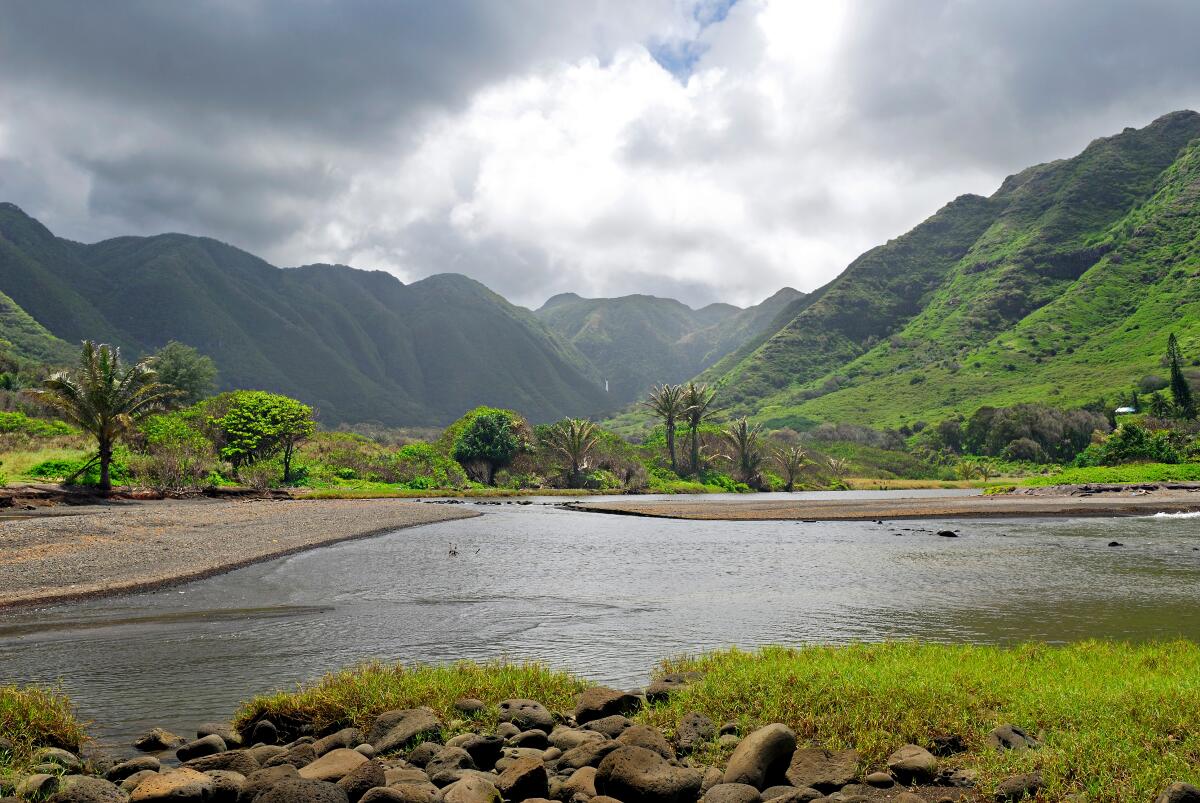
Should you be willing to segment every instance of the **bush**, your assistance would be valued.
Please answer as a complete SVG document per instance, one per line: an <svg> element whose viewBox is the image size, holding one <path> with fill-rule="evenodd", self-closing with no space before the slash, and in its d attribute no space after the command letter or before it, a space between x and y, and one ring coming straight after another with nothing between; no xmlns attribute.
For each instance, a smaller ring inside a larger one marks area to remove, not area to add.
<svg viewBox="0 0 1200 803"><path fill-rule="evenodd" d="M75 431L67 423L56 420L48 420L32 418L21 412L0 412L0 433L18 433L38 437L53 437L73 434Z"/></svg>
<svg viewBox="0 0 1200 803"><path fill-rule="evenodd" d="M1001 455L1005 460L1030 462L1041 464L1050 461L1044 449L1040 444L1029 438L1019 438L1009 443L1004 449Z"/></svg>
<svg viewBox="0 0 1200 803"><path fill-rule="evenodd" d="M90 458L81 460L50 459L37 464L28 470L27 475L33 478L49 480L65 481L74 475L90 462ZM123 449L115 453L110 468L111 483L123 485L130 483L132 476L129 465L129 455ZM85 471L74 479L74 484L81 486L98 486L100 481L99 463L95 462Z"/></svg>
<svg viewBox="0 0 1200 803"><path fill-rule="evenodd" d="M176 414L153 416L144 423L141 432L145 444L143 453L130 459L133 472L139 481L161 492L182 492L210 486L209 478L216 468L217 462L213 445L201 432L191 426L186 417Z"/></svg>
<svg viewBox="0 0 1200 803"><path fill-rule="evenodd" d="M1076 458L1075 465L1080 467L1097 466L1111 466L1134 462L1148 462L1172 464L1181 462L1181 455L1172 443L1168 431L1151 431L1134 422L1126 422L1105 439L1091 445Z"/></svg>

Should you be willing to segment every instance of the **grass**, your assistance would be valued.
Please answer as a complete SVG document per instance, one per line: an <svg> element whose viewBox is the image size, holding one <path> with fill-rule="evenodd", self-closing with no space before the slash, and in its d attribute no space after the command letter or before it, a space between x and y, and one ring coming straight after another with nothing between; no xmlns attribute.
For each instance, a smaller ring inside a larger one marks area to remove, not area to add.
<svg viewBox="0 0 1200 803"><path fill-rule="evenodd" d="M924 479L907 479L903 478L891 479L869 478L855 477L844 480L850 490L898 490L921 489L957 489L988 488L1007 482L1010 486L1012 481L998 478L987 480L946 480Z"/></svg>
<svg viewBox="0 0 1200 803"><path fill-rule="evenodd" d="M2 685L0 689L0 737L12 742L14 749L12 754L0 750L0 782L27 767L32 752L36 747L47 746L60 747L77 753L87 739L86 724L78 720L75 710L69 699L57 689L40 686Z"/></svg>
<svg viewBox="0 0 1200 803"><path fill-rule="evenodd" d="M11 482L30 479L27 475L28 471L37 464L50 460L59 460L76 461L87 458L93 453L85 449L66 447L46 447L35 449L0 452L0 464Z"/></svg>
<svg viewBox="0 0 1200 803"><path fill-rule="evenodd" d="M1068 467L1057 473L1026 478L1019 483L1024 486L1037 487L1064 484L1172 482L1200 481L1200 463L1167 464L1157 463L1141 463L1116 466L1103 466L1078 468Z"/></svg>

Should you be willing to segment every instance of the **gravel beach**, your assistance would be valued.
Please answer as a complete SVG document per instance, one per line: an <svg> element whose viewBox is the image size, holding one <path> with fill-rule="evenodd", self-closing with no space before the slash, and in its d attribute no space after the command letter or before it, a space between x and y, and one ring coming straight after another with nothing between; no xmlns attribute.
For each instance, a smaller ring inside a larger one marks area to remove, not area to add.
<svg viewBox="0 0 1200 803"><path fill-rule="evenodd" d="M419 525L472 517L479 514L456 507L389 499L343 500L222 500L200 499L145 502L119 502L76 508L55 508L52 514L0 521L0 608L141 590L203 577L315 547Z"/></svg>

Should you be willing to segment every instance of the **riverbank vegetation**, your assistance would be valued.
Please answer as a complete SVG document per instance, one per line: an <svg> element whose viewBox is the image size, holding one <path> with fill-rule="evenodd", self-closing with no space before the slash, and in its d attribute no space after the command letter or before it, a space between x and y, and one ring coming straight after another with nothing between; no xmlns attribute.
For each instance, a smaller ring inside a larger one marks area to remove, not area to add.
<svg viewBox="0 0 1200 803"><path fill-rule="evenodd" d="M55 747L77 752L87 740L86 723L80 721L71 701L57 689L36 685L20 686L3 684L0 688L0 781L26 768L29 764L34 750L39 747Z"/></svg>

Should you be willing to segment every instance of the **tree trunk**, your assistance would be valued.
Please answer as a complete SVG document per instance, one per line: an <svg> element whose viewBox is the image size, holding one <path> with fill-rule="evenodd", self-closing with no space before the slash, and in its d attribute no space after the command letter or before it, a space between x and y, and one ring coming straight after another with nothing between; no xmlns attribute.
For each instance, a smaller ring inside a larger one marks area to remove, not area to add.
<svg viewBox="0 0 1200 803"><path fill-rule="evenodd" d="M691 471L694 475L699 476L700 469L699 462L699 449L698 426L692 425L690 433L690 451Z"/></svg>
<svg viewBox="0 0 1200 803"><path fill-rule="evenodd" d="M290 480L290 469L293 453L294 445L291 443L287 443L284 449L283 464L283 483L286 485Z"/></svg>
<svg viewBox="0 0 1200 803"><path fill-rule="evenodd" d="M678 474L675 443L675 422L669 419L666 423L667 428L666 433L667 445L669 453L670 462L670 466L673 473Z"/></svg>
<svg viewBox="0 0 1200 803"><path fill-rule="evenodd" d="M495 478L496 468L494 464L490 462L485 462L485 468L486 484L489 486L495 486Z"/></svg>
<svg viewBox="0 0 1200 803"><path fill-rule="evenodd" d="M112 457L112 443L106 439L101 439L99 445L100 479L100 490L106 494L111 492L112 487L111 482L110 469Z"/></svg>

